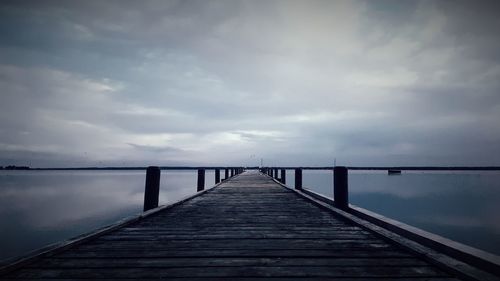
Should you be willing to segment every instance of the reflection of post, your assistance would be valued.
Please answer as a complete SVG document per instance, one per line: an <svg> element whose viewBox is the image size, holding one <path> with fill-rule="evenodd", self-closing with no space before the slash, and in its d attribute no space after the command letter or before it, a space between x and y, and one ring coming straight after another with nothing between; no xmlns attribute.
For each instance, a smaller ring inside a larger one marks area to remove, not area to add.
<svg viewBox="0 0 500 281"><path fill-rule="evenodd" d="M295 171L295 189L302 189L302 169L300 168L296 168Z"/></svg>
<svg viewBox="0 0 500 281"><path fill-rule="evenodd" d="M218 184L220 181L220 169L216 168L215 171L215 184Z"/></svg>
<svg viewBox="0 0 500 281"><path fill-rule="evenodd" d="M285 169L281 169L281 178L280 180L282 184L286 184L286 171Z"/></svg>
<svg viewBox="0 0 500 281"><path fill-rule="evenodd" d="M159 194L160 178L160 168L156 166L151 166L147 168L146 173L145 189L144 198L144 202L143 211L147 211L154 208L158 207Z"/></svg>
<svg viewBox="0 0 500 281"><path fill-rule="evenodd" d="M204 190L205 182L205 169L198 169L198 174L197 187L197 191L201 191Z"/></svg>
<svg viewBox="0 0 500 281"><path fill-rule="evenodd" d="M336 206L340 208L344 208L344 209L348 207L348 171L347 167L341 166L335 166L334 169L334 202Z"/></svg>

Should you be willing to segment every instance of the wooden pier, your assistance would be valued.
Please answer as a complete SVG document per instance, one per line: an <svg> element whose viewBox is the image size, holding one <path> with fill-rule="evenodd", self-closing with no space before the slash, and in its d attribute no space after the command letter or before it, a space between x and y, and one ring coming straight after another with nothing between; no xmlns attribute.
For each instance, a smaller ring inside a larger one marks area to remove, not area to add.
<svg viewBox="0 0 500 281"><path fill-rule="evenodd" d="M497 274L481 270L390 232L325 203L299 190L287 188L268 175L254 171L247 171L224 181L213 188L199 192L194 196L175 204L150 210L141 216L107 228L20 261L4 269L0 274L0 280L62 279L67 280L100 279L169 280L392 280L498 280Z"/></svg>

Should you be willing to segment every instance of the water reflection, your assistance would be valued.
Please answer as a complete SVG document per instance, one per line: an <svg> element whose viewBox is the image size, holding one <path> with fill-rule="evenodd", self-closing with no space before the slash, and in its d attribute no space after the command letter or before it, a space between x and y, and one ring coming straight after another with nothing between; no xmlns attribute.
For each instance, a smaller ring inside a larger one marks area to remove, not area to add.
<svg viewBox="0 0 500 281"><path fill-rule="evenodd" d="M19 255L31 250L84 233L142 211L144 191L145 171L0 171L0 260L5 258ZM160 204L164 204L177 201L181 198L196 192L196 171L162 171L160 185ZM213 186L214 172L207 171L206 178L206 188Z"/></svg>

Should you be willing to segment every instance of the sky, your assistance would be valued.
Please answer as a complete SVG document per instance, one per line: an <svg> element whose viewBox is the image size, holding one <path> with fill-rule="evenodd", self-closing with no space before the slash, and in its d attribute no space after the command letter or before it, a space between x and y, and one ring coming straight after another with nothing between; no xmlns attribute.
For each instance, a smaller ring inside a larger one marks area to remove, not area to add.
<svg viewBox="0 0 500 281"><path fill-rule="evenodd" d="M92 1L5 1L0 1L0 165L28 165L34 167L124 166L169 165L259 165L261 160L268 166L331 165L336 160L337 165L500 165L500 13L500 2L496 1L233 1Z"/></svg>

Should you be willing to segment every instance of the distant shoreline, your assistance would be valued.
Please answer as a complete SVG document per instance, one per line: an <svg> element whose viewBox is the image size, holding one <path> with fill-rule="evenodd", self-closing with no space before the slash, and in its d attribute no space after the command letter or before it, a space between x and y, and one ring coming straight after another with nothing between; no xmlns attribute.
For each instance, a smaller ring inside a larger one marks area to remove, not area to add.
<svg viewBox="0 0 500 281"><path fill-rule="evenodd" d="M500 166L348 166L348 170L382 170L431 171L500 171ZM8 168L3 166L1 170L146 170L147 166L123 167L73 167L39 168L32 168L24 166L18 167L8 166ZM230 168L234 166L160 166L160 170L192 170L203 169L210 170ZM290 170L298 168L305 170L332 170L334 166L320 166L316 167L306 166L298 167L286 166L284 167L271 167L278 169L285 169ZM245 167L245 169L260 169L256 166L251 167Z"/></svg>

